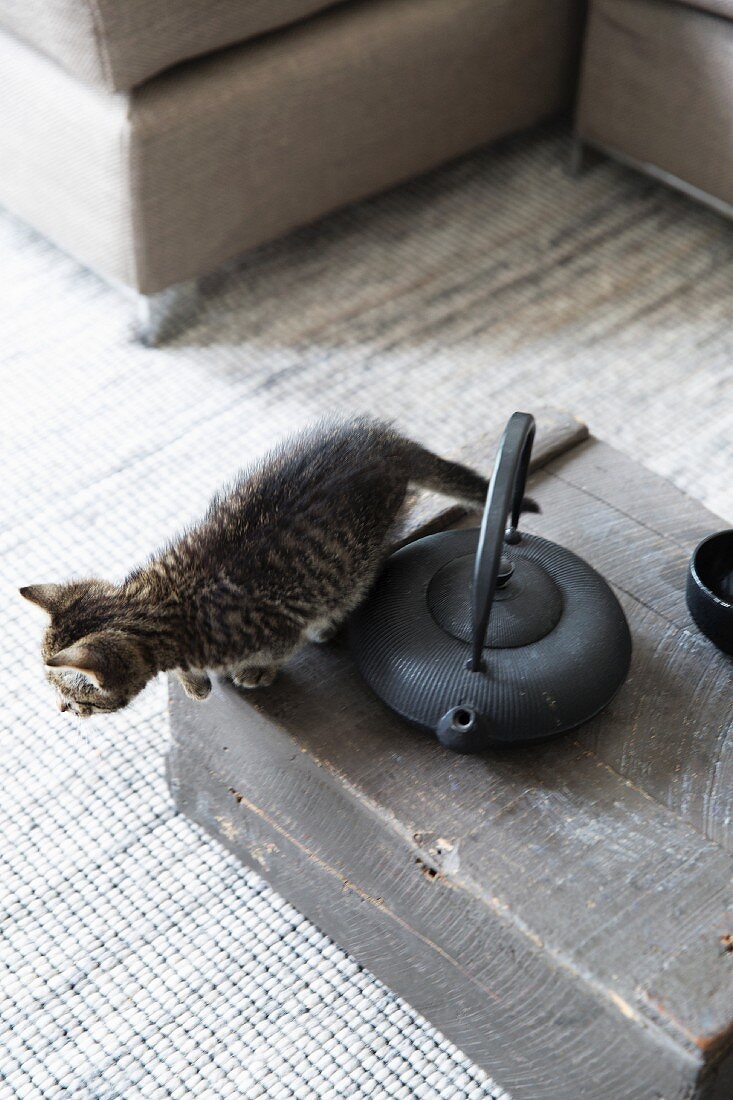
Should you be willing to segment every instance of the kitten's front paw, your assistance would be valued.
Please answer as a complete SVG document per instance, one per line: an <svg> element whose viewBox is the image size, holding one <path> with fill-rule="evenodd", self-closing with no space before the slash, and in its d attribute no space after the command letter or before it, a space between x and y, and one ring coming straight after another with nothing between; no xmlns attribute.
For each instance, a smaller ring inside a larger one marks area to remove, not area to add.
<svg viewBox="0 0 733 1100"><path fill-rule="evenodd" d="M269 666L250 666L233 670L231 675L233 683L239 688L254 689L271 685L276 677L278 669L274 664Z"/></svg>
<svg viewBox="0 0 733 1100"><path fill-rule="evenodd" d="M211 680L206 673L190 671L185 672L179 671L177 675L183 689L189 698L199 701L206 699L210 693L212 688Z"/></svg>

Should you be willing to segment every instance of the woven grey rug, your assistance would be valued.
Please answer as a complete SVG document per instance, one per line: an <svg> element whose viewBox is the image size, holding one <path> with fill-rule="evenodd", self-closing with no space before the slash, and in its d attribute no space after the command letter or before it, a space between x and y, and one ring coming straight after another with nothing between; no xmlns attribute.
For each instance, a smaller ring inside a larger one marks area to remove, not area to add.
<svg viewBox="0 0 733 1100"><path fill-rule="evenodd" d="M577 182L565 176L566 138L550 130L477 155L265 248L205 281L199 319L168 346L151 352L130 342L128 305L119 295L8 216L0 216L1 511L0 536L3 635L0 840L0 1097L106 1100L219 1097L325 1100L344 1096L479 1100L502 1095L485 1075L235 860L171 810L161 771L167 733L163 683L152 685L126 713L80 724L56 713L38 662L39 617L14 595L17 585L92 573L117 577L201 509L216 486L268 443L320 410L371 411L392 417L429 445L450 453L462 435L515 410L551 403L571 409L609 439L730 518L733 514L733 367L730 304L733 294L733 225L614 164L600 163Z"/></svg>

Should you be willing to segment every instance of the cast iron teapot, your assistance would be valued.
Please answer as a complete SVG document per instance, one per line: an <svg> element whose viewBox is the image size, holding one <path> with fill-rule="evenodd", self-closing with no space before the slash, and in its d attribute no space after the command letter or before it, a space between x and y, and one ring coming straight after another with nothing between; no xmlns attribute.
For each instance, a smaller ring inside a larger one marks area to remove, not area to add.
<svg viewBox="0 0 733 1100"><path fill-rule="evenodd" d="M525 743L570 730L596 715L610 700L628 676L632 643L625 615L606 581L587 563L567 549L518 529L535 428L533 416L514 412L502 436L480 529L452 530L424 537L392 554L369 597L351 618L350 642L360 672L373 691L402 718L436 734L442 745L460 752L475 752L492 745Z"/></svg>

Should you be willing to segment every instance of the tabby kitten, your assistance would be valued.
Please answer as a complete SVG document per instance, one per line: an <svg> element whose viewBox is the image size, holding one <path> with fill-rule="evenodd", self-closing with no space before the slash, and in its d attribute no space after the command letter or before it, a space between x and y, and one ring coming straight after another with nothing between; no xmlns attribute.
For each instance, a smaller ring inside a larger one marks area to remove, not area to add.
<svg viewBox="0 0 733 1100"><path fill-rule="evenodd" d="M21 594L51 615L41 646L48 679L57 690L60 709L82 716L118 710L128 704L159 671L174 670L188 696L203 700L212 690L208 672L227 673L238 687L253 688L271 684L279 667L308 640L324 641L364 597L388 551L390 532L411 482L477 506L482 505L489 485L483 477L464 466L444 460L380 422L357 418L347 422L321 424L283 444L213 500L203 520L134 571L121 584L95 579L22 587Z"/></svg>

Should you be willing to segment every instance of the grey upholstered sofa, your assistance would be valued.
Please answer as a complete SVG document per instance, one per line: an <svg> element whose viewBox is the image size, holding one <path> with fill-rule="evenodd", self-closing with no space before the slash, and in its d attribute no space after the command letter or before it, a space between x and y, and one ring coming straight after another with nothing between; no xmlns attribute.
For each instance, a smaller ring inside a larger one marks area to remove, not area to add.
<svg viewBox="0 0 733 1100"><path fill-rule="evenodd" d="M145 311L158 310L200 275L289 229L559 111L573 100L585 0L0 0L0 202L102 275L135 292ZM733 214L733 0L589 0L576 124L577 138L666 180L726 212Z"/></svg>
<svg viewBox="0 0 733 1100"><path fill-rule="evenodd" d="M731 216L733 212L733 0L590 0L575 130L580 141L596 147L671 184Z"/></svg>
<svg viewBox="0 0 733 1100"><path fill-rule="evenodd" d="M572 100L583 0L255 0L0 0L0 202L103 276L148 297L197 276L248 249L350 201L383 189L456 155L554 114Z"/></svg>

